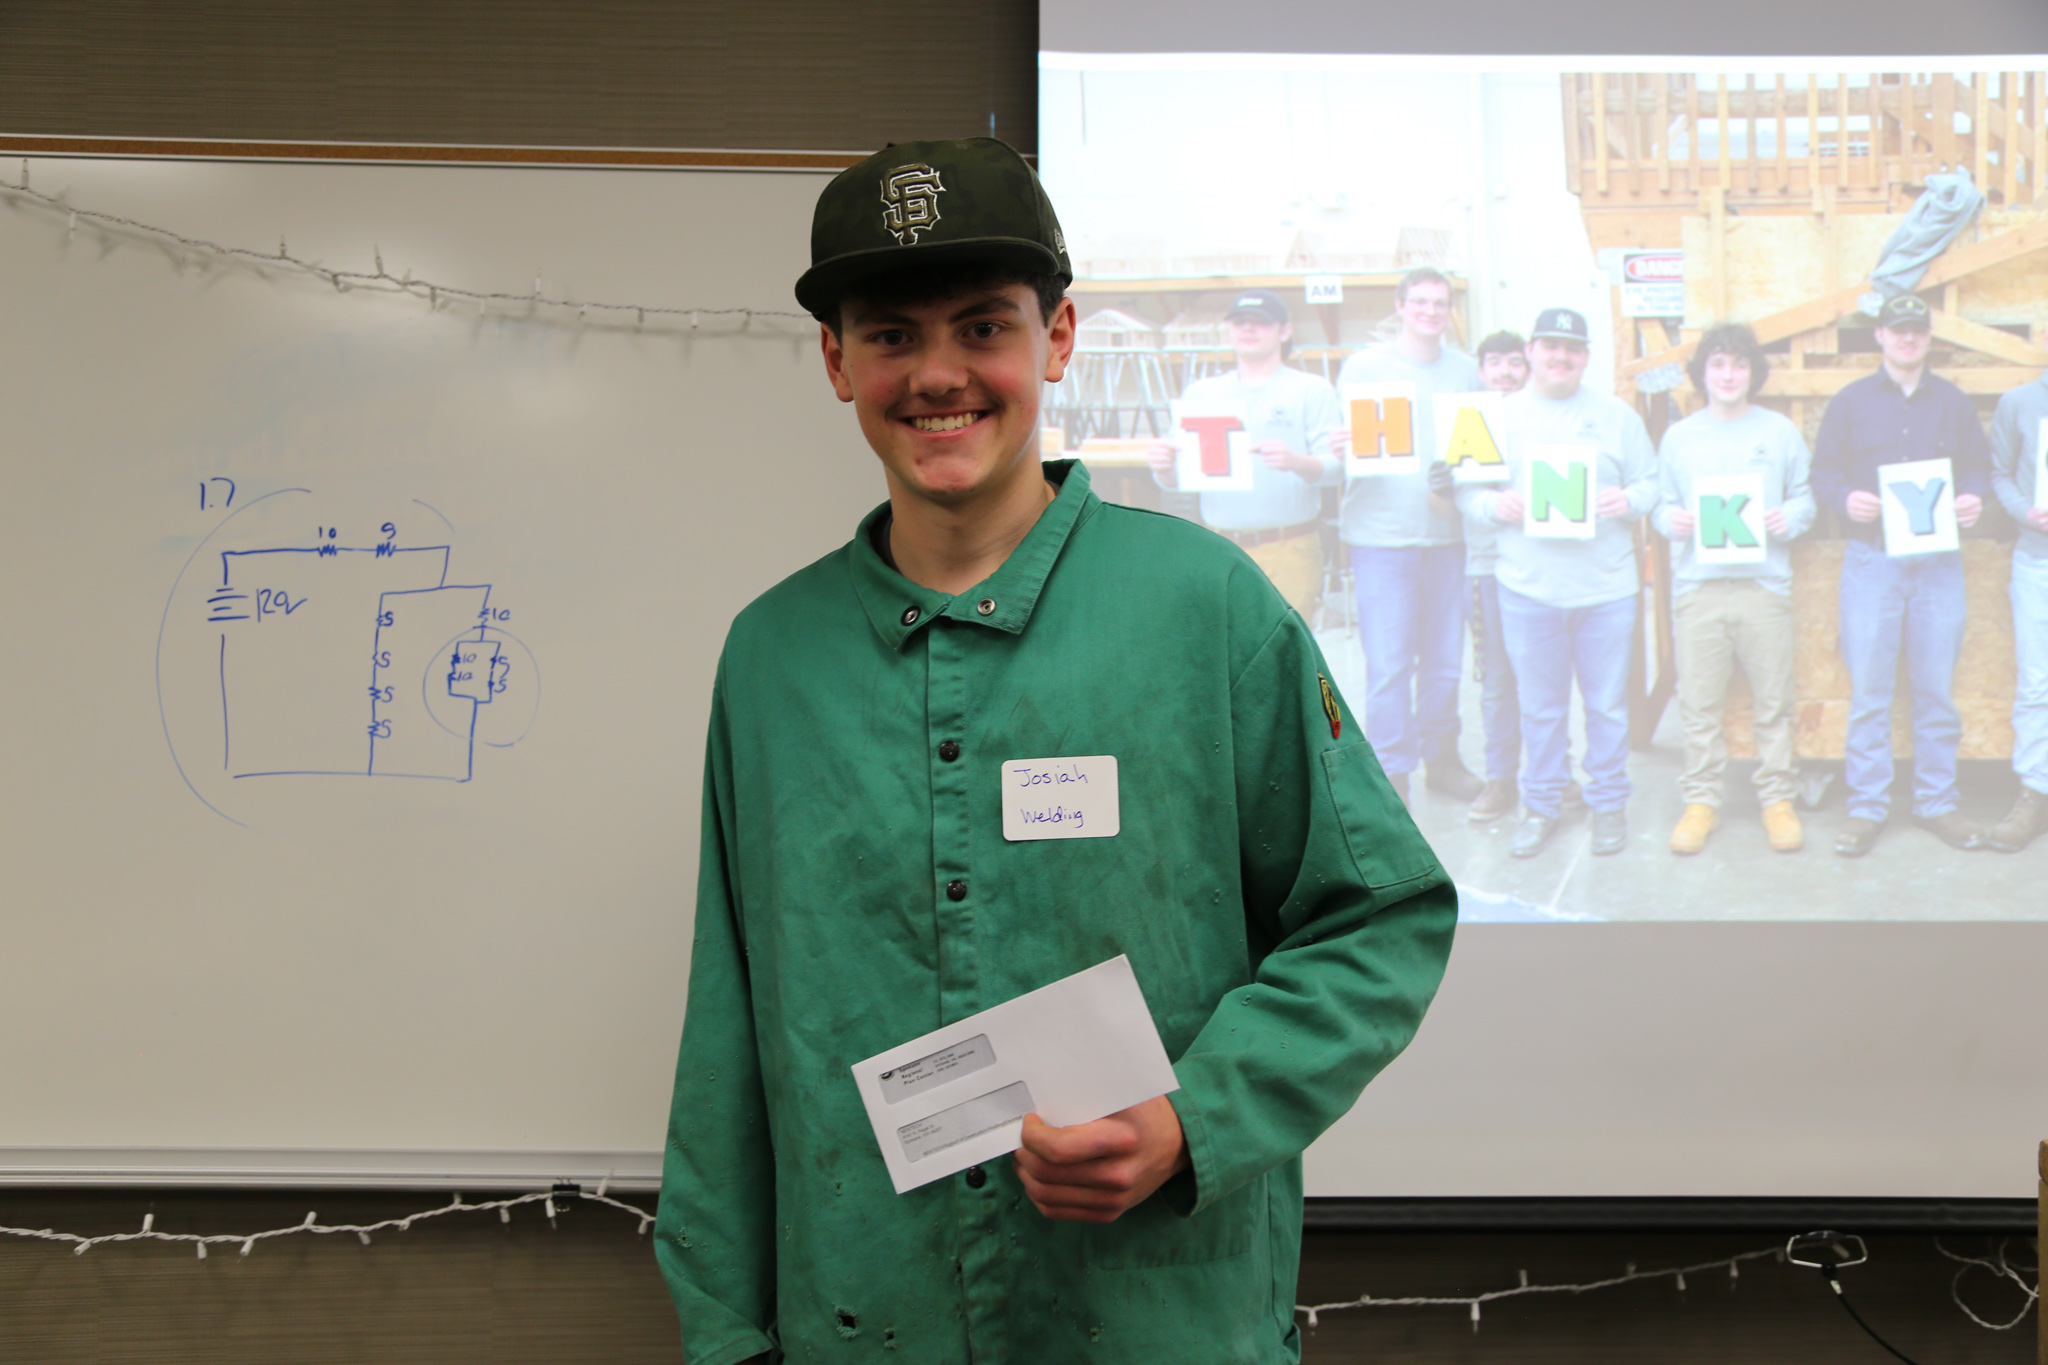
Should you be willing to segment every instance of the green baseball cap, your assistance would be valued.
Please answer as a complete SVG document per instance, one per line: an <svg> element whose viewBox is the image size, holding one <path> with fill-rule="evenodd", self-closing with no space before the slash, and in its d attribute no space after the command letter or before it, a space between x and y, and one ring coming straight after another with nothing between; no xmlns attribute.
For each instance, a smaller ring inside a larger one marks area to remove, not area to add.
<svg viewBox="0 0 2048 1365"><path fill-rule="evenodd" d="M865 278L910 267L975 261L1057 276L1063 285L1071 283L1072 269L1057 218L1036 174L1015 149L992 137L910 142L890 146L836 176L821 194L813 216L811 267L798 280L794 294L804 310L819 316L836 307L849 288Z"/></svg>

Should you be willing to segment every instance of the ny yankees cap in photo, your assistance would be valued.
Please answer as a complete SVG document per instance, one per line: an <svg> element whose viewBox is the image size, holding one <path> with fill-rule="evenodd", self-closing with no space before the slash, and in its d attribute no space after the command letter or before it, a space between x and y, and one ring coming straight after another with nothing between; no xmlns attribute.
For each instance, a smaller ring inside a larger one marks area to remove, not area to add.
<svg viewBox="0 0 2048 1365"><path fill-rule="evenodd" d="M1568 308L1548 308L1539 313L1531 333L1531 339L1548 338L1571 340L1585 343L1589 341L1588 322L1582 314Z"/></svg>
<svg viewBox="0 0 2048 1365"><path fill-rule="evenodd" d="M1057 218L1036 174L1017 151L997 139L985 138L901 143L888 147L836 176L821 194L813 216L811 264L794 289L799 305L817 317L835 308L848 289L862 279L907 267L978 261L1056 277L1071 284L1072 270Z"/></svg>

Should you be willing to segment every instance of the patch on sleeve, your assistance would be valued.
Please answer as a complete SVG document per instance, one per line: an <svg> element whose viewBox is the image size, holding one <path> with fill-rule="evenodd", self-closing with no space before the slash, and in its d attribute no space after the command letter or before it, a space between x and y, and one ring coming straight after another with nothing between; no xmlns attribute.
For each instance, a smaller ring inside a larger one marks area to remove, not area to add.
<svg viewBox="0 0 2048 1365"><path fill-rule="evenodd" d="M1342 723L1341 711L1335 691L1326 676L1318 672L1317 676L1323 709L1329 722L1333 740L1340 738Z"/></svg>

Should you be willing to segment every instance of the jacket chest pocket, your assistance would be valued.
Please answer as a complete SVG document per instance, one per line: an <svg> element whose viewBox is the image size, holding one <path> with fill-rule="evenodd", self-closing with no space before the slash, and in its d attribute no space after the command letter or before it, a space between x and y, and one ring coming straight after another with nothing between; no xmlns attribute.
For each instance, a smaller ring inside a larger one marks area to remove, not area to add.
<svg viewBox="0 0 2048 1365"><path fill-rule="evenodd" d="M1111 1224L1085 1227L1086 1256L1092 1268L1107 1270L1152 1268L1202 1264L1248 1254L1267 1205L1267 1177L1261 1176L1190 1217L1178 1214L1158 1192Z"/></svg>

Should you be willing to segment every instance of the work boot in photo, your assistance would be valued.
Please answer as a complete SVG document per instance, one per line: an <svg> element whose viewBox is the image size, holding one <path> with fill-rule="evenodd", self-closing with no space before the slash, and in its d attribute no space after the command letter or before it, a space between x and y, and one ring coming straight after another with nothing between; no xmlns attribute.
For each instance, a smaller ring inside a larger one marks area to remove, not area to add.
<svg viewBox="0 0 2048 1365"><path fill-rule="evenodd" d="M1860 857L1867 853L1876 843L1882 828L1882 822L1860 817L1850 817L1846 821L1834 844L1834 851L1839 855L1847 857Z"/></svg>
<svg viewBox="0 0 2048 1365"><path fill-rule="evenodd" d="M1475 823L1488 823L1508 815L1515 809L1519 798L1518 783L1511 779L1487 780L1468 810L1468 819Z"/></svg>
<svg viewBox="0 0 2048 1365"><path fill-rule="evenodd" d="M2023 786L2015 804L2002 820L1985 832L1984 841L1987 846L2000 852L2018 852L2038 834L2048 827L2048 796Z"/></svg>
<svg viewBox="0 0 2048 1365"><path fill-rule="evenodd" d="M1425 785L1428 790L1445 794L1458 801L1469 802L1481 794L1485 784L1467 768L1455 750L1447 749L1425 764Z"/></svg>
<svg viewBox="0 0 2048 1365"><path fill-rule="evenodd" d="M1597 856L1604 856L1621 852L1627 841L1627 826L1624 809L1593 811L1590 820L1591 840L1590 851Z"/></svg>
<svg viewBox="0 0 2048 1365"><path fill-rule="evenodd" d="M1670 849L1675 854L1693 856L1701 851L1718 822L1717 810L1712 806L1702 803L1690 803L1685 808L1670 837Z"/></svg>
<svg viewBox="0 0 2048 1365"><path fill-rule="evenodd" d="M1803 828L1792 802L1785 800L1764 805L1761 814L1769 846L1777 852L1795 852L1803 846Z"/></svg>
<svg viewBox="0 0 2048 1365"><path fill-rule="evenodd" d="M1955 809L1933 817L1916 817L1916 823L1932 832L1945 843L1959 850L1974 850L1984 846L1983 830Z"/></svg>
<svg viewBox="0 0 2048 1365"><path fill-rule="evenodd" d="M1514 831L1511 850L1514 857L1530 857L1535 855L1549 838L1556 827L1557 821L1554 817L1547 817L1528 813Z"/></svg>

